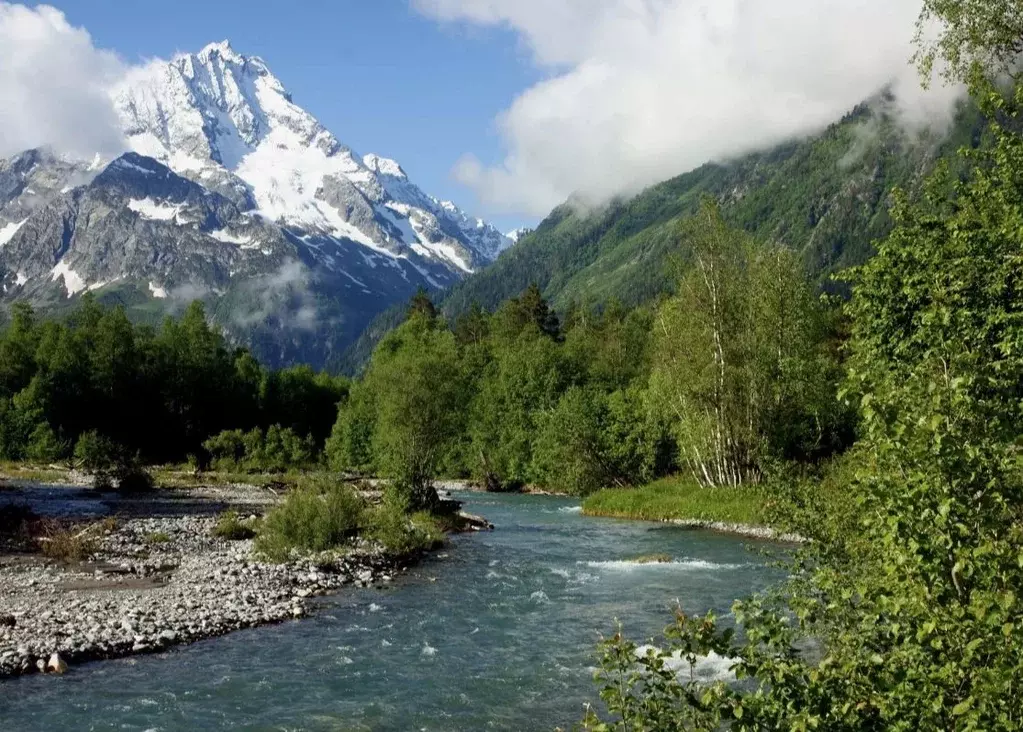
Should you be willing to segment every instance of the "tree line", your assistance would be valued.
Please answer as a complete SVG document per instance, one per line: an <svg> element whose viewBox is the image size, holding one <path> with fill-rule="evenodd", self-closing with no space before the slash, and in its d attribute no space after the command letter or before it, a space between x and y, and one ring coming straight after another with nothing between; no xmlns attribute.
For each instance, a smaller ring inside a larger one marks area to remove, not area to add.
<svg viewBox="0 0 1023 732"><path fill-rule="evenodd" d="M97 436L149 464L183 462L191 456L197 463L209 463L210 454L203 444L224 430L258 431L266 449L266 435L285 442L299 440L312 458L319 454L336 418L337 406L348 393L349 381L301 366L273 371L262 367L247 350L229 346L221 333L209 324L201 303L192 303L179 318L169 318L157 329L131 323L122 308L104 309L88 295L67 319L40 319L26 303L16 303L0 340L0 458L8 460L52 461L72 456L83 436L89 435L80 453L97 443Z"/></svg>
<svg viewBox="0 0 1023 732"><path fill-rule="evenodd" d="M677 264L678 294L648 307L628 309L613 302L598 310L572 305L559 318L534 285L490 313L476 307L449 324L423 292L412 301L406 322L388 334L376 348L363 377L354 383L326 446L326 460L337 470L394 477L426 501L435 475L472 477L493 490L512 490L531 484L581 495L603 487L635 485L679 470L707 487L755 482L776 462L814 463L844 449L852 440L853 415L836 400L843 322L838 304L818 294L789 248L758 241L725 223L715 202L708 200L680 231L680 254Z"/></svg>

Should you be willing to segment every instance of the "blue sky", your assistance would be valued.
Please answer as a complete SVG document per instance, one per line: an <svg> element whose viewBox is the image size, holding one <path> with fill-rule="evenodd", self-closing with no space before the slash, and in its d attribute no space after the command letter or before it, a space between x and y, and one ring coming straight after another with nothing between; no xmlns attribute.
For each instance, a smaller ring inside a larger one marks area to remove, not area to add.
<svg viewBox="0 0 1023 732"><path fill-rule="evenodd" d="M432 195L452 199L471 212L483 214L504 230L536 222L530 218L490 214L475 199L474 193L453 180L450 169L463 153L474 153L485 163L498 162L504 155L494 119L521 92L541 77L512 31L438 23L411 10L407 0L297 0L290 2L223 0L52 0L48 3L64 11L72 25L86 27L98 47L114 50L130 63L153 57L168 58L178 51L197 51L209 42L229 39L238 52L262 57L300 105L312 113L344 142L361 153L373 152L398 160L414 181Z"/></svg>

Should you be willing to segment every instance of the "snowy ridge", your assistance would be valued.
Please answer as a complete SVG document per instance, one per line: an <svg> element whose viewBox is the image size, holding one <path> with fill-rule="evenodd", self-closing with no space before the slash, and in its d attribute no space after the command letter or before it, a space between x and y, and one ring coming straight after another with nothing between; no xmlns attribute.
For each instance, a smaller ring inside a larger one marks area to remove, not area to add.
<svg viewBox="0 0 1023 732"><path fill-rule="evenodd" d="M292 229L297 236L313 235L351 240L388 257L434 260L460 276L492 261L513 242L484 221L469 216L455 206L429 196L411 182L398 162L374 154L359 157L297 104L261 58L242 56L225 41L209 45L196 54L179 55L169 62L155 61L135 71L112 93L132 150L160 161L175 172L205 186L237 192L237 200L267 219Z"/></svg>

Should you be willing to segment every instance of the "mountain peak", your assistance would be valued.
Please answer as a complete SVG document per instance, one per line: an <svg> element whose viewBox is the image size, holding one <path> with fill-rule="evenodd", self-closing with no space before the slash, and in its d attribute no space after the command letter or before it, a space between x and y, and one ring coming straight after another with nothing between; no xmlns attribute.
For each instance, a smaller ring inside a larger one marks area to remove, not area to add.
<svg viewBox="0 0 1023 732"><path fill-rule="evenodd" d="M244 62L245 58L236 52L231 45L229 40L225 39L223 41L211 43L204 47L197 55L201 62L206 63L211 59L218 56L226 61L238 63Z"/></svg>
<svg viewBox="0 0 1023 732"><path fill-rule="evenodd" d="M241 55L225 40L205 46L198 54L181 55L169 62L154 62L132 76L114 95L131 150L157 160L177 174L217 191L255 216L284 227L302 242L322 237L353 242L375 255L396 259L417 258L461 275L491 261L509 243L497 230L447 203L442 204L412 183L398 162L378 155L358 156L297 103L260 58ZM322 245L313 245L309 256L331 261Z"/></svg>

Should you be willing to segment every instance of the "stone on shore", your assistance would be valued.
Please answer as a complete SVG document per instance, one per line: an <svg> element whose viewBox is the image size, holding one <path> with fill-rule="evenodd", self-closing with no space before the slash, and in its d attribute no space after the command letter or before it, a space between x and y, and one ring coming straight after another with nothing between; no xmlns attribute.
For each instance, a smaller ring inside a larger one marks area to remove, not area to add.
<svg viewBox="0 0 1023 732"><path fill-rule="evenodd" d="M68 670L68 665L64 659L57 653L53 653L50 658L46 666L46 670L51 673L62 674Z"/></svg>
<svg viewBox="0 0 1023 732"><path fill-rule="evenodd" d="M10 560L0 555L0 596L4 605L0 617L0 678L35 672L63 673L69 664L157 651L246 628L302 618L311 613L305 599L356 584L370 584L397 573L400 564L374 544L364 542L348 553L309 557L286 564L267 563L252 555L253 540L227 541L214 536L216 511L185 512L142 518L136 513L116 517L116 525L103 535L93 563L67 565L40 558ZM205 499L188 494L185 498L191 507ZM148 539L157 534L168 538L157 543Z"/></svg>

